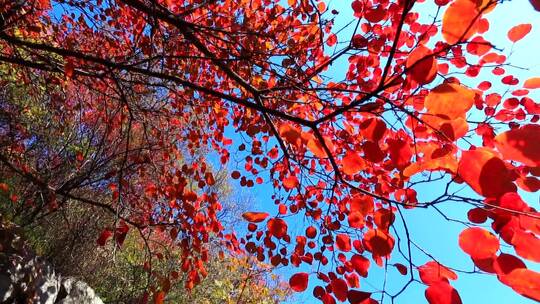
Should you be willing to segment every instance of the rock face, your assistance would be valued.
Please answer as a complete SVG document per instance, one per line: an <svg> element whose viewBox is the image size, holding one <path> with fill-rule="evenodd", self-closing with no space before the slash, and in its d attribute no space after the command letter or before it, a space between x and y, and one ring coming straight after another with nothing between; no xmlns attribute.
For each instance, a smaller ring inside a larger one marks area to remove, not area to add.
<svg viewBox="0 0 540 304"><path fill-rule="evenodd" d="M95 294L94 290L85 283L69 277L65 278L55 272L52 266L42 259L34 254L32 250L26 245L17 232L15 227L2 222L0 217L0 303L35 303L52 304L56 303L67 304L73 304L77 303L88 304L103 304L102 300Z"/></svg>

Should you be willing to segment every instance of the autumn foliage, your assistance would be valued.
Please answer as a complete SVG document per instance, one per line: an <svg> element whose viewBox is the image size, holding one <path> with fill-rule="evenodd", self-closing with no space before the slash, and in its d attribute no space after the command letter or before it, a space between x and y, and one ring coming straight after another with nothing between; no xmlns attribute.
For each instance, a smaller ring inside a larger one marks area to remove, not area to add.
<svg viewBox="0 0 540 304"><path fill-rule="evenodd" d="M475 273L487 273L525 297L540 301L540 273L526 266L540 262L540 213L524 193L537 194L540 189L540 107L532 92L540 87L540 78L519 79L506 60L509 54L489 42L489 13L513 3L470 0L351 0L352 16L346 16L323 1L292 0L194 1L158 0L0 0L0 42L1 82L26 87L28 96L51 112L42 123L53 121L50 127L37 128L28 106L5 97L1 100L0 161L4 178L0 190L13 196L12 202L39 213L56 212L68 200L97 207L116 216L117 222L104 224L95 246L114 241L120 247L127 234L155 231L167 236L181 251L179 270L187 275L187 288L193 288L205 275L209 238L218 237L229 252L243 251L275 266L288 266L293 272L289 281L291 289L300 293L311 287L313 296L323 302L376 303L394 300L417 282L425 286L425 299L432 304L455 304L463 302L452 284L463 271L442 264L426 252L420 259L411 248L415 246L407 224L407 215L420 208L436 210L444 215L443 203L459 204L470 209L454 247L471 257ZM215 179L210 168L210 161L231 168L231 178L244 188L271 186L274 195L259 198L265 207L242 214L247 226L245 233L229 231L219 220L220 198L212 188ZM370 290L360 283L376 266L408 278L399 290ZM515 24L504 38L519 47L520 40L531 33L531 24ZM32 191L9 187L10 175L26 180ZM428 201L422 200L421 186L428 186L436 194ZM340 18L352 21L342 28L333 28ZM200 157L200 150L210 150L214 159ZM540 2L531 0L530 10L540 10ZM106 201L92 195L97 189Z"/></svg>

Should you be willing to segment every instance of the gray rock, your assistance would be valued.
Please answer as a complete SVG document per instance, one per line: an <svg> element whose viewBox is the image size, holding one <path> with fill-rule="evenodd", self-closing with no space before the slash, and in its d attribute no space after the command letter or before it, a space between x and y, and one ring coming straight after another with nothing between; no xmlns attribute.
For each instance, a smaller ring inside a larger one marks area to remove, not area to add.
<svg viewBox="0 0 540 304"><path fill-rule="evenodd" d="M57 303L64 304L73 304L77 303L86 304L103 304L102 300L96 295L93 289L84 282L76 280L75 278L64 278L59 274L57 274L51 265L39 257L25 244L17 233L16 229L13 225L9 225L0 221L0 303L20 303L53 304Z"/></svg>
<svg viewBox="0 0 540 304"><path fill-rule="evenodd" d="M67 278L62 281L60 293L59 298L64 297L60 299L55 303L62 304L75 304L79 303L84 304L103 304L102 300L98 297L96 295L93 289L84 282L82 281L78 281L73 278Z"/></svg>

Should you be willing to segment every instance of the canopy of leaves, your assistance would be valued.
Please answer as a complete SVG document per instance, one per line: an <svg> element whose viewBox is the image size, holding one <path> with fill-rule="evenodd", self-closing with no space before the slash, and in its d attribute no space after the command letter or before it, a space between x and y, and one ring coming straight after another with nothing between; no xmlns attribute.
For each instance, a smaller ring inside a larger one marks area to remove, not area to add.
<svg viewBox="0 0 540 304"><path fill-rule="evenodd" d="M496 274L499 281L525 297L540 301L538 273L525 267L524 261L539 262L540 214L533 203L523 199L524 191L537 193L540 187L539 108L532 91L540 87L537 77L521 80L507 60L508 52L495 47L490 40L490 13L512 3L489 0L437 0L433 3L411 0L352 0L352 16L344 16L323 1L290 0L194 1L158 0L0 0L0 55L2 84L25 88L32 106L5 95L1 101L0 160L6 181L16 177L27 182L29 189L2 187L7 196L25 212L37 215L55 211L69 200L97 208L115 218L114 224L104 224L96 245L105 245L113 239L120 246L131 231L158 233L181 253L177 271L186 275L186 287L191 290L208 274L203 265L209 261L207 244L216 237L229 252L246 252L273 265L302 267L289 278L292 290L303 291L313 284L313 296L326 304L341 301L368 303L393 301L419 279L426 286L425 297L429 303L461 303L459 292L450 284L461 272L436 262L427 251L416 257L405 213L420 208L434 209L448 219L439 205L448 202L472 207L455 247L469 255L476 271ZM215 177L201 150L209 150L222 165L232 167L231 177L248 189L264 183L275 192L263 202L274 202L279 211L249 210L243 215L248 224L247 233L232 233L217 216L222 208ZM362 290L359 276L369 277L372 263L387 270L391 264L409 279L399 290ZM502 37L517 46L532 30L531 24L516 24ZM435 199L423 202L417 192L421 185L434 188ZM156 290L156 303L166 297L167 288ZM333 28L339 18L350 20L344 28ZM540 10L538 1L530 1L532 10ZM334 72L333 65L347 67Z"/></svg>

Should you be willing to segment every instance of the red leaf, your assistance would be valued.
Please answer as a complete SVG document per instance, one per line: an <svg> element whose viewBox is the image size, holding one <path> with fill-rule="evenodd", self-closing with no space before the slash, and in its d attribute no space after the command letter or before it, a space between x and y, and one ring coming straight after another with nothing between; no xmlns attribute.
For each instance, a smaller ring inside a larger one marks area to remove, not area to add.
<svg viewBox="0 0 540 304"><path fill-rule="evenodd" d="M361 134L366 138L372 141L376 142L380 140L384 135L386 133L387 129L385 122L377 118L369 118L361 123L360 128Z"/></svg>
<svg viewBox="0 0 540 304"><path fill-rule="evenodd" d="M242 214L242 216L245 220L249 222L258 223L264 221L269 215L269 213L263 212L246 212Z"/></svg>
<svg viewBox="0 0 540 304"><path fill-rule="evenodd" d="M430 261L425 264L419 267L418 268L420 278L423 283L430 285L440 281L457 280L457 275L453 271L442 265L434 261Z"/></svg>
<svg viewBox="0 0 540 304"><path fill-rule="evenodd" d="M117 244L117 245L121 247L123 244L127 234L129 230L129 226L123 221L121 221L116 229L115 228L114 238Z"/></svg>
<svg viewBox="0 0 540 304"><path fill-rule="evenodd" d="M536 11L540 11L540 0L529 0L531 4Z"/></svg>
<svg viewBox="0 0 540 304"><path fill-rule="evenodd" d="M465 182L474 190L478 193L486 197L498 197L508 192L513 192L516 188L511 179L510 174L504 162L492 151L485 148L467 151L464 151L458 165L458 173Z"/></svg>
<svg viewBox="0 0 540 304"><path fill-rule="evenodd" d="M350 238L348 234L338 234L336 237L336 245L338 249L344 252L347 252L351 250L351 243Z"/></svg>
<svg viewBox="0 0 540 304"><path fill-rule="evenodd" d="M526 36L531 30L533 25L529 24L521 24L513 27L508 31L507 36L510 41L515 42L519 41L520 40Z"/></svg>
<svg viewBox="0 0 540 304"><path fill-rule="evenodd" d="M360 255L354 255L352 256L350 261L354 269L359 275L363 277L367 277L368 276L368 272L370 265L370 261L366 258Z"/></svg>
<svg viewBox="0 0 540 304"><path fill-rule="evenodd" d="M496 272L493 266L496 257L494 256L493 256L488 258L478 259L472 258L473 261L475 265L476 266L481 270L490 273L494 273Z"/></svg>
<svg viewBox="0 0 540 304"><path fill-rule="evenodd" d="M347 297L348 301L352 304L364 304L367 299L370 299L371 295L371 293L361 291L357 290L352 290L352 289L348 291Z"/></svg>
<svg viewBox="0 0 540 304"><path fill-rule="evenodd" d="M522 189L529 192L535 192L539 190L540 190L540 179L530 176L531 177L519 178L516 180L516 184Z"/></svg>
<svg viewBox="0 0 540 304"><path fill-rule="evenodd" d="M381 230L375 229L371 229L366 233L364 234L363 243L365 249L373 253L374 256L378 256L383 257L388 256L392 252L395 242L393 237L385 232Z"/></svg>
<svg viewBox="0 0 540 304"><path fill-rule="evenodd" d="M540 132L540 125L528 124L517 129L513 129L500 134L495 137L495 144L499 151L503 154L504 158L520 162L526 165L533 167L540 166L540 140L538 140Z"/></svg>
<svg viewBox="0 0 540 304"><path fill-rule="evenodd" d="M381 150L379 145L375 142L371 141L366 141L362 146L363 152L364 150L364 155L365 159L369 161L374 163L378 163L382 161L385 157L385 153Z"/></svg>
<svg viewBox="0 0 540 304"><path fill-rule="evenodd" d="M408 73L413 80L419 84L423 85L432 82L435 78L437 74L437 62L431 50L423 45L418 45L409 55L406 62L406 66L409 70Z"/></svg>
<svg viewBox="0 0 540 304"><path fill-rule="evenodd" d="M378 228L382 230L387 231L394 221L395 220L395 216L393 212L389 209L381 208L376 211L374 215L374 221Z"/></svg>
<svg viewBox="0 0 540 304"><path fill-rule="evenodd" d="M527 268L523 261L522 261L518 258L512 255L508 254L502 253L494 260L493 267L495 271L498 275L504 275L508 274L514 270L520 268Z"/></svg>
<svg viewBox="0 0 540 304"><path fill-rule="evenodd" d="M369 196L365 195L357 195L352 198L349 204L350 204L350 209L351 213L355 212L359 212L362 216L366 216L372 212L373 212L374 205L373 198Z"/></svg>
<svg viewBox="0 0 540 304"><path fill-rule="evenodd" d="M348 290L348 286L345 280L341 279L335 279L331 281L332 292L339 301L345 301L347 298Z"/></svg>
<svg viewBox="0 0 540 304"><path fill-rule="evenodd" d="M540 239L534 234L529 232L525 232L520 230L515 231L513 236L511 242L515 249L517 254L522 257L528 260L536 262L540 262Z"/></svg>
<svg viewBox="0 0 540 304"><path fill-rule="evenodd" d="M540 301L540 273L530 270L523 268L518 268L506 275L499 277L500 281L509 286L517 292L522 295L537 301Z"/></svg>
<svg viewBox="0 0 540 304"><path fill-rule="evenodd" d="M309 276L307 273L303 272L299 273L297 273L292 276L289 280L289 284L292 290L296 292L301 292L307 289Z"/></svg>
<svg viewBox="0 0 540 304"><path fill-rule="evenodd" d="M277 218L271 218L267 223L267 228L270 233L277 238L280 239L286 236L287 234L287 229L288 227L285 221L281 219Z"/></svg>
<svg viewBox="0 0 540 304"><path fill-rule="evenodd" d="M104 246L109 238L113 235L113 234L112 230L108 229L104 229L101 233L98 239L97 240L97 244L100 246Z"/></svg>
<svg viewBox="0 0 540 304"><path fill-rule="evenodd" d="M399 272L403 275L407 275L408 271L408 269L405 265L398 263L394 264L394 265Z"/></svg>
<svg viewBox="0 0 540 304"><path fill-rule="evenodd" d="M426 290L425 293L426 298L430 304L462 304L461 298L458 293L448 282L441 281L429 286Z"/></svg>
<svg viewBox="0 0 540 304"><path fill-rule="evenodd" d="M469 210L467 214L468 218L471 222L479 224L483 223L487 220L488 216L488 212L485 210L481 208L474 208L470 210Z"/></svg>
<svg viewBox="0 0 540 304"><path fill-rule="evenodd" d="M64 72L67 78L72 78L74 74L74 67L73 62L71 59L67 59L65 62L64 67Z"/></svg>
<svg viewBox="0 0 540 304"><path fill-rule="evenodd" d="M386 14L386 12L381 5L380 7L371 8L367 9L364 15L364 16L368 21L373 23L377 23L381 21L385 18Z"/></svg>
<svg viewBox="0 0 540 304"><path fill-rule="evenodd" d="M475 227L465 229L460 235L459 238L459 245L461 249L472 257L476 259L488 258L494 255L498 250L500 246L499 241L493 234L483 228Z"/></svg>
<svg viewBox="0 0 540 304"><path fill-rule="evenodd" d="M326 293L321 297L321 302L322 300L323 304L336 304L336 302L334 298L331 294L327 293Z"/></svg>
<svg viewBox="0 0 540 304"><path fill-rule="evenodd" d="M327 45L331 47L332 46L334 46L337 42L337 36L334 34L330 34L327 40Z"/></svg>
<svg viewBox="0 0 540 304"><path fill-rule="evenodd" d="M406 168L410 164L410 160L413 154L411 149L409 145L406 141L400 140L388 139L387 142L389 149L390 158L392 162L397 169L402 170Z"/></svg>
<svg viewBox="0 0 540 304"><path fill-rule="evenodd" d="M317 233L317 231L315 227L311 226L310 225L307 229L306 227L306 233L305 233L307 237L312 239L316 237Z"/></svg>

